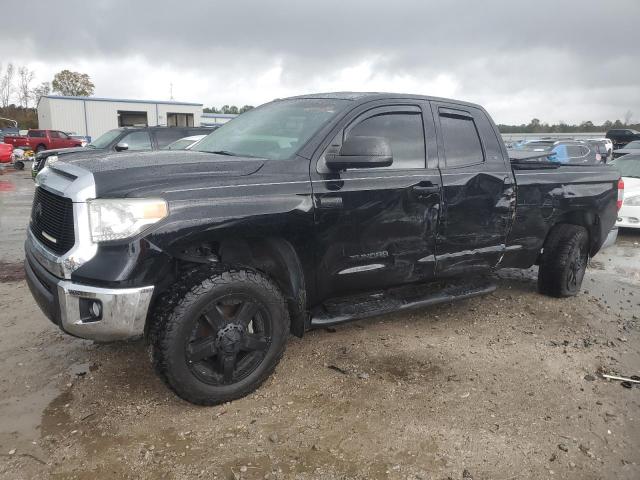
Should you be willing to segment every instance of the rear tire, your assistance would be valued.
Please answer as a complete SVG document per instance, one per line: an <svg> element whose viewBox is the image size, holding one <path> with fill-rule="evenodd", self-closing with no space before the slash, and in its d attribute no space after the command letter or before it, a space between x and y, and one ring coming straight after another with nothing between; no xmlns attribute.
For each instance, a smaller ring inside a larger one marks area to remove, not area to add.
<svg viewBox="0 0 640 480"><path fill-rule="evenodd" d="M247 269L229 269L213 273L193 272L180 284L165 294L159 301L150 331L152 361L156 371L170 389L186 401L201 405L214 405L240 398L257 389L274 370L283 354L288 336L290 320L284 297L276 286L262 273Z"/></svg>
<svg viewBox="0 0 640 480"><path fill-rule="evenodd" d="M561 224L554 227L546 239L543 252L540 261L538 276L538 289L540 293L556 297L564 297L575 296L580 290L588 261L588 253L589 235L585 228L577 225Z"/></svg>

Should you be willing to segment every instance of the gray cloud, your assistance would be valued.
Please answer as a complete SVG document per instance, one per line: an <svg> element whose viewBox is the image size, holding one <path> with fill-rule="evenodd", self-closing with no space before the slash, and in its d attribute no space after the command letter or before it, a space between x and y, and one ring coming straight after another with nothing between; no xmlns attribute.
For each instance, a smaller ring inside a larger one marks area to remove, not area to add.
<svg viewBox="0 0 640 480"><path fill-rule="evenodd" d="M329 86L358 90L368 87L396 90L395 86L417 88L416 93L451 94L485 104L500 122L524 122L535 116L550 122L620 118L629 108L640 117L640 66L638 60L640 1L620 0L611 8L601 1L585 0L522 2L486 0L482 1L306 1L103 1L70 1L57 3L31 1L11 2L2 8L5 19L29 17L29 29L17 21L4 22L0 37L0 60L37 64L48 72L79 64L94 78L98 94L143 96L165 90L170 78L180 93L209 104L252 103ZM32 8L46 15L27 15Z"/></svg>

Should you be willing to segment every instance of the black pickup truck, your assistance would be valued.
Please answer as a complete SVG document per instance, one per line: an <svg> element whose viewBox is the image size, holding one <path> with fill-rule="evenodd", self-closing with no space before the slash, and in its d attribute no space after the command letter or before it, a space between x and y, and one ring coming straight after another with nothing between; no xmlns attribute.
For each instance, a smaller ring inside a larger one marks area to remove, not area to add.
<svg viewBox="0 0 640 480"><path fill-rule="evenodd" d="M640 140L640 132L632 129L612 129L606 132L606 138L611 140L613 144L614 149L618 149L622 148L630 142L636 140Z"/></svg>
<svg viewBox="0 0 640 480"><path fill-rule="evenodd" d="M560 164L537 158L511 159L492 120L481 106L452 100L411 95L342 93L312 95L274 101L240 116L204 138L193 150L122 153L58 159L39 172L26 245L25 273L33 295L47 316L68 334L104 342L146 336L156 371L171 389L190 402L209 405L232 400L253 391L271 374L283 353L289 332L301 337L307 329L489 293L495 288L489 273L503 267L527 268L539 264L539 292L560 297L578 294L588 259L600 250L615 222L621 193L618 171L608 165Z"/></svg>

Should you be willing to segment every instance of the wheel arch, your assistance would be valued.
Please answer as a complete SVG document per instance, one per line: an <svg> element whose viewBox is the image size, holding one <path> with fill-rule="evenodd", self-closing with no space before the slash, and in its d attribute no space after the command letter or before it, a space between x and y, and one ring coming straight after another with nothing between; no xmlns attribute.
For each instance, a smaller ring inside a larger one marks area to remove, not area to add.
<svg viewBox="0 0 640 480"><path fill-rule="evenodd" d="M305 276L299 256L292 243L283 237L275 236L261 238L253 237L233 237L214 242L208 242L202 245L193 245L182 252L207 251L206 259L202 257L198 258L191 255L174 255L178 262L190 263L195 262L221 266L226 265L252 268L265 274L275 282L282 292L286 300L291 320L291 333L301 338L306 328L307 314L307 294Z"/></svg>
<svg viewBox="0 0 640 480"><path fill-rule="evenodd" d="M570 224L580 226L586 229L589 237L589 255L592 256L596 254L605 238L601 238L600 219L598 214L592 210L586 209L567 211L559 216L547 233L545 240L545 245L553 230L564 224Z"/></svg>

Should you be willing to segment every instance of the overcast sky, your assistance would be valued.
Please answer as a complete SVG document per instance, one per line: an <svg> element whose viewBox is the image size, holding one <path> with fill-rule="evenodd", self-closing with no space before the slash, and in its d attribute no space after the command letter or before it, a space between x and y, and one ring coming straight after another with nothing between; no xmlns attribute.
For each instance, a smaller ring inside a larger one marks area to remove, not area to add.
<svg viewBox="0 0 640 480"><path fill-rule="evenodd" d="M224 104L257 105L278 97L323 91L387 91L442 96L473 101L484 105L498 123L526 123L535 116L548 123L615 120L631 109L634 121L640 121L640 0L473 0L467 1L337 0L241 1L141 0L39 1L20 0L3 3L0 33L0 63L24 64L36 71L36 81L50 81L57 70L68 69L89 73L96 87L95 96L168 100L172 82L174 99L220 106Z"/></svg>

